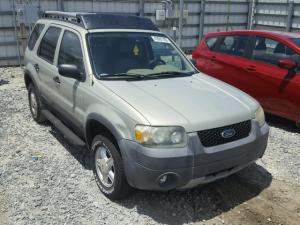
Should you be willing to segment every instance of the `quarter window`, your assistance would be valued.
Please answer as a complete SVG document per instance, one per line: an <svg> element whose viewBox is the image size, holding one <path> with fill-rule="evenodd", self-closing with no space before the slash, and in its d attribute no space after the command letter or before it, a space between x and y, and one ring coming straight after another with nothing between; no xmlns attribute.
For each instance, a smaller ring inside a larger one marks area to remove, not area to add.
<svg viewBox="0 0 300 225"><path fill-rule="evenodd" d="M221 42L218 51L221 52L232 55L243 56L245 55L246 49L249 43L249 39L248 36L244 36L240 35L241 36L235 35L237 36L225 36L223 40Z"/></svg>
<svg viewBox="0 0 300 225"><path fill-rule="evenodd" d="M63 64L71 64L76 65L81 72L85 71L84 70L82 53L80 41L78 37L75 33L69 31L65 31L61 44L60 49L58 61L58 65Z"/></svg>
<svg viewBox="0 0 300 225"><path fill-rule="evenodd" d="M290 58L296 61L297 62L299 62L299 55L292 49L286 45L282 43L275 40L263 37L256 37L255 44L252 55L252 58L256 60L262 61L266 63L277 65L279 60L281 59Z"/></svg>
<svg viewBox="0 0 300 225"><path fill-rule="evenodd" d="M40 44L38 54L40 57L46 60L50 63L52 64L53 63L56 47L61 30L60 28L54 27L50 27L45 34Z"/></svg>
<svg viewBox="0 0 300 225"><path fill-rule="evenodd" d="M36 43L36 42L45 26L44 24L36 24L30 36L28 43L28 47L31 51L33 49Z"/></svg>

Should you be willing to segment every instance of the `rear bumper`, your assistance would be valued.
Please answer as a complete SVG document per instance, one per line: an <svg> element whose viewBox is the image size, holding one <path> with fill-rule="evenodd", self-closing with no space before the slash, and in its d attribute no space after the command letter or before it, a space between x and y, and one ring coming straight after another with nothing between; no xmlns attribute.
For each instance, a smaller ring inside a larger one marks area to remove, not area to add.
<svg viewBox="0 0 300 225"><path fill-rule="evenodd" d="M179 189L190 188L202 183L207 183L230 175L240 170L253 162L257 159L263 156L265 150L267 145L269 129L267 124L260 128L256 121L252 121L252 128L249 136L245 138L229 143L207 148L203 147L197 133L188 133L188 145L183 148L176 148L172 149L162 148L161 149L147 148L135 142L127 140L120 140L119 145L122 153L127 180L131 186L141 189L154 190L168 190L177 188ZM167 175L166 181L163 175Z"/></svg>

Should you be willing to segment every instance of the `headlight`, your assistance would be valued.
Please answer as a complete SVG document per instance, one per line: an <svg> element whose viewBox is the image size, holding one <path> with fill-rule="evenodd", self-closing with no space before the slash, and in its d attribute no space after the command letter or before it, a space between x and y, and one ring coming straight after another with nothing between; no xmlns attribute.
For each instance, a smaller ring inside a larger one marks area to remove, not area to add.
<svg viewBox="0 0 300 225"><path fill-rule="evenodd" d="M135 140L143 145L151 147L182 147L186 145L187 143L187 137L184 128L180 127L156 127L141 125L137 125L135 128Z"/></svg>
<svg viewBox="0 0 300 225"><path fill-rule="evenodd" d="M260 105L255 114L255 120L258 121L259 125L262 126L265 124L265 115L262 107Z"/></svg>

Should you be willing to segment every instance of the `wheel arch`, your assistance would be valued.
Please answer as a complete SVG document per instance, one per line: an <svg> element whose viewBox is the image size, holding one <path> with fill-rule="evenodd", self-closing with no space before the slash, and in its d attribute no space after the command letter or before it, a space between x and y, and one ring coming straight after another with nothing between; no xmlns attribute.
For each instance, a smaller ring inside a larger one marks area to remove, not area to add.
<svg viewBox="0 0 300 225"><path fill-rule="evenodd" d="M91 151L91 145L94 137L98 134L102 134L104 133L109 136L117 147L119 147L118 142L120 140L124 137L123 136L120 131L118 131L114 125L108 120L102 116L96 113L90 113L86 120L85 127L84 132L85 130L85 137L87 145L87 146Z"/></svg>
<svg viewBox="0 0 300 225"><path fill-rule="evenodd" d="M33 76L29 70L25 69L24 72L24 80L26 88L27 90L28 88L31 83L38 89L37 84Z"/></svg>

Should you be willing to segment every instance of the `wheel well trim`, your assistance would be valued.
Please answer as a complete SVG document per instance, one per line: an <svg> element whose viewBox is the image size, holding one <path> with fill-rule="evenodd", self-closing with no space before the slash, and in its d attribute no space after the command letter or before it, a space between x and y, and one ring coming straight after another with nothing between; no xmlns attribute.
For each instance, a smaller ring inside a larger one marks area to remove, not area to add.
<svg viewBox="0 0 300 225"><path fill-rule="evenodd" d="M38 89L37 83L35 79L34 78L34 77L31 72L27 69L24 69L24 81L26 86L26 76L29 76L35 87Z"/></svg>
<svg viewBox="0 0 300 225"><path fill-rule="evenodd" d="M108 119L101 115L97 113L90 113L87 117L84 128L84 136L87 144L89 145L88 139L88 130L87 132L89 121L93 120L96 121L105 127L113 136L116 140L118 143L119 141L119 140L123 139L123 137L122 135ZM87 146L89 147L91 146Z"/></svg>

